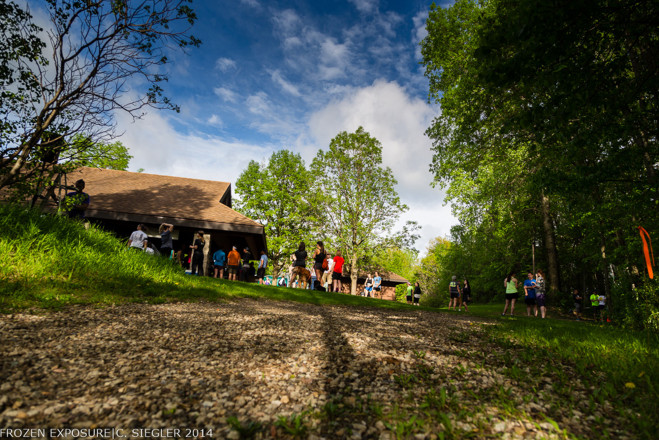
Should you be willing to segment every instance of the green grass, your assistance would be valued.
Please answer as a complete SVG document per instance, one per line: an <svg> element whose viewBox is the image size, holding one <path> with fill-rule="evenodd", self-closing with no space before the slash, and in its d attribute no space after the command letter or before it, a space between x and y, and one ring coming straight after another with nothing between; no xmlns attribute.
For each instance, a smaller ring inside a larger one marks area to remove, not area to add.
<svg viewBox="0 0 659 440"><path fill-rule="evenodd" d="M62 309L77 303L98 306L135 302L158 303L182 301L222 301L234 298L268 299L326 305L363 306L411 310L438 310L388 301L346 295L243 283L189 276L166 260L130 250L110 234L95 228L85 229L82 224L67 219L0 204L0 313ZM489 341L506 349L498 360L511 379L522 382L532 376L553 378L556 392L566 396L565 405L586 410L606 402L626 417L640 438L653 438L659 425L657 405L659 394L659 335L648 332L636 332L609 325L567 319L550 307L547 320L526 316L526 306L518 304L516 318L500 317L503 304L470 306L469 312L448 312L452 314L485 318L497 325L482 325ZM444 412L451 395L445 388L428 388L427 394L419 398L419 413L401 412L399 417L375 403L367 405L366 411L389 422L393 431L402 438L423 428L423 413L428 412L445 426L444 436L450 439L454 428ZM433 372L430 367L394 377L395 384L406 390L413 390L426 383ZM570 402L571 375L566 374L566 364L591 389L586 402ZM307 426L301 416L280 421L278 427L291 435L304 435ZM261 427L237 420L234 427L243 437L249 437ZM331 421L345 410L340 404L329 402L323 416ZM487 398L505 403L510 401L509 390L502 389ZM451 341L459 345L472 335L461 332L453 334ZM425 361L425 351L412 353L419 363ZM480 353L462 353L462 357L479 358ZM492 367L482 354L482 368ZM452 373L459 375L461 371L456 367Z"/></svg>

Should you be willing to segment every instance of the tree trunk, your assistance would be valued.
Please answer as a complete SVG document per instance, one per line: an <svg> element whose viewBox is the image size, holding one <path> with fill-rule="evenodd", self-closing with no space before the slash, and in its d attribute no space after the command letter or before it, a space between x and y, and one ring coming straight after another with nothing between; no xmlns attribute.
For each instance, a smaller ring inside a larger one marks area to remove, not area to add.
<svg viewBox="0 0 659 440"><path fill-rule="evenodd" d="M358 272L357 265L357 257L358 256L354 255L351 258L351 267L350 271L351 283L351 287L350 291L351 295L356 295L357 291Z"/></svg>
<svg viewBox="0 0 659 440"><path fill-rule="evenodd" d="M543 225L545 246L547 254L548 267L549 289L548 293L555 296L560 290L560 282L558 262L558 256L556 246L553 223L551 218L550 209L549 198L542 193L542 205Z"/></svg>

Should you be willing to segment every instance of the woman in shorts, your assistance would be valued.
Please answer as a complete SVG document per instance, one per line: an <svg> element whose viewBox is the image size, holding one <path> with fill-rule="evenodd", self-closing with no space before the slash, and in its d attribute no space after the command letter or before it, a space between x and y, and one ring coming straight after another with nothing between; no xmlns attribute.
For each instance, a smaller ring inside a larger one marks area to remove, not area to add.
<svg viewBox="0 0 659 440"><path fill-rule="evenodd" d="M505 304L502 316L505 316L507 310L510 305L510 316L514 315L515 302L518 297L518 281L515 277L515 273L511 272L504 280L504 287L506 288L505 299Z"/></svg>
<svg viewBox="0 0 659 440"><path fill-rule="evenodd" d="M373 287L373 279L371 274L369 273L365 281L363 296L368 297L370 298Z"/></svg>
<svg viewBox="0 0 659 440"><path fill-rule="evenodd" d="M323 263L327 257L323 242L319 240L316 245L316 248L314 252L314 262L313 269L315 273L316 280L321 280L324 271L323 267Z"/></svg>
<svg viewBox="0 0 659 440"><path fill-rule="evenodd" d="M471 299L471 290L469 281L465 278L463 282L462 295L462 306L464 306L466 313L468 310L468 305Z"/></svg>

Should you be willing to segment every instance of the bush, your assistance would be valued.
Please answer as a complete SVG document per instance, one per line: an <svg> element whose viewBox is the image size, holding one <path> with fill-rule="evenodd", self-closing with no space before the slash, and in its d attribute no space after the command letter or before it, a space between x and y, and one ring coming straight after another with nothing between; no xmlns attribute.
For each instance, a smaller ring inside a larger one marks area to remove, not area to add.
<svg viewBox="0 0 659 440"><path fill-rule="evenodd" d="M420 303L421 306L437 308L446 307L448 303L448 296L434 293L429 293L431 294L426 294L421 296Z"/></svg>

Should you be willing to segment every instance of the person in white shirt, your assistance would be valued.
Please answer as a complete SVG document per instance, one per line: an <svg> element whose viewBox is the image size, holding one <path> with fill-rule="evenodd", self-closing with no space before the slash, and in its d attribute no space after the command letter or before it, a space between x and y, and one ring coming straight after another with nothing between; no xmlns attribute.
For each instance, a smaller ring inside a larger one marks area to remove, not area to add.
<svg viewBox="0 0 659 440"><path fill-rule="evenodd" d="M329 286L332 282L332 273L334 266L334 260L331 253L327 252L326 259L327 257L328 265L328 269L324 271L324 272L321 279L323 286L327 291L329 288Z"/></svg>
<svg viewBox="0 0 659 440"><path fill-rule="evenodd" d="M147 243L148 237L144 230L145 228L143 224L139 224L137 227L137 230L132 233L127 243L128 247L133 248L144 251L147 247Z"/></svg>

